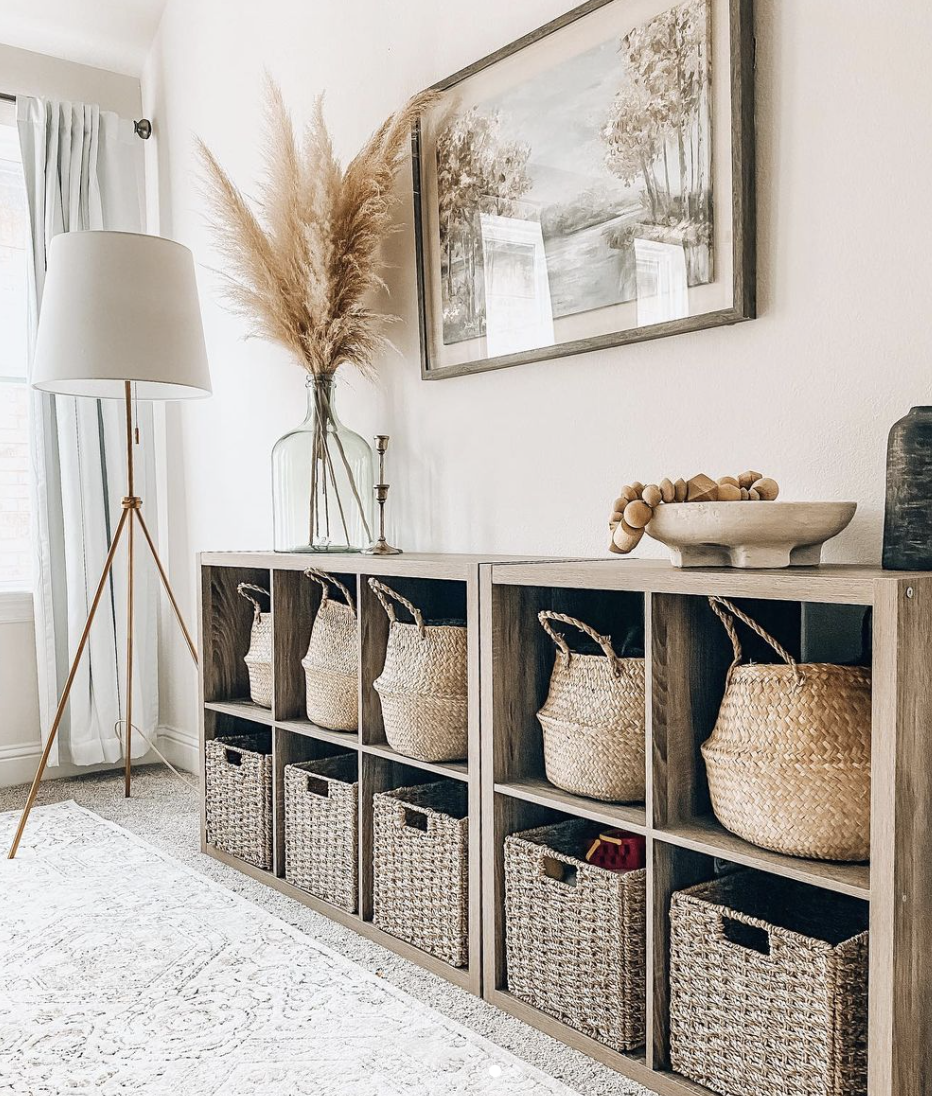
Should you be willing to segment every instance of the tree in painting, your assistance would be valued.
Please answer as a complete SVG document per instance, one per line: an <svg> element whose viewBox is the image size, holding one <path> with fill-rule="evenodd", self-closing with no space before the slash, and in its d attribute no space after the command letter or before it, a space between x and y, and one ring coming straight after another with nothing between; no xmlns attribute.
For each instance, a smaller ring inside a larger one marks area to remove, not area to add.
<svg viewBox="0 0 932 1096"><path fill-rule="evenodd" d="M509 218L515 214L518 201L532 186L527 167L531 146L502 138L502 114L497 110L485 114L473 107L448 122L438 136L436 153L439 227L443 289L445 337L450 341L481 336L485 331L485 313L481 290L483 253L479 217L481 212Z"/></svg>
<svg viewBox="0 0 932 1096"><path fill-rule="evenodd" d="M644 213L652 225L674 230L657 237L676 239L686 250L690 285L710 278L712 213L707 121L709 77L708 38L708 0L689 0L629 32L621 41L619 51L624 73L621 87L616 95L602 131L607 168L628 186L643 186L646 207ZM613 239L614 246L623 245L630 228Z"/></svg>

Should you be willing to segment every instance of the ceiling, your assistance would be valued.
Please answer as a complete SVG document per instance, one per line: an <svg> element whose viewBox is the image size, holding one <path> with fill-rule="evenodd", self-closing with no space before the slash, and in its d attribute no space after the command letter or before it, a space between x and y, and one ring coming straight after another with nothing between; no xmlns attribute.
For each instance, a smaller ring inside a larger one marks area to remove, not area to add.
<svg viewBox="0 0 932 1096"><path fill-rule="evenodd" d="M0 43L132 76L139 76L159 23L166 0L0 0Z"/></svg>

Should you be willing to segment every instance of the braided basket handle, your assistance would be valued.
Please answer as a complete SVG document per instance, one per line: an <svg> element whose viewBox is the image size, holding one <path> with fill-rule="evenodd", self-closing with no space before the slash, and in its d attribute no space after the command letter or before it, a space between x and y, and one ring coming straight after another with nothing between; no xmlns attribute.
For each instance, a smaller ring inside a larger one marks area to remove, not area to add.
<svg viewBox="0 0 932 1096"><path fill-rule="evenodd" d="M601 648L609 662L613 675L617 677L620 673L617 656L612 645L610 637L599 634L591 626L576 618L552 611L541 611L538 615L538 620L545 631L550 637L558 649L560 657L568 664L571 654L569 646L562 632L556 630L551 627L550 621L557 621L574 627L590 638Z"/></svg>
<svg viewBox="0 0 932 1096"><path fill-rule="evenodd" d="M422 612L408 600L394 590L371 576L368 581L370 587L379 600L392 624L397 623L397 616L392 601L396 602L405 608L412 616L422 638L426 635L426 625Z"/></svg>
<svg viewBox="0 0 932 1096"><path fill-rule="evenodd" d="M353 615L355 616L355 602L348 588L336 577L324 571L308 567L304 572L304 576L321 585L322 591L322 603L329 599L331 585L340 591Z"/></svg>
<svg viewBox="0 0 932 1096"><path fill-rule="evenodd" d="M719 596L710 596L708 600L711 608L722 623L731 641L734 653L734 657L726 676L726 685L730 682L733 672L743 661L743 651L733 620L740 620L769 645L794 672L797 686L802 683L802 678L796 661L784 647L771 635L730 601Z"/></svg>
<svg viewBox="0 0 932 1096"><path fill-rule="evenodd" d="M254 620L258 620L262 612L260 604L252 595L252 593L258 594L270 599L270 595L269 591L262 587L244 582L240 582L237 587L237 592L254 606Z"/></svg>

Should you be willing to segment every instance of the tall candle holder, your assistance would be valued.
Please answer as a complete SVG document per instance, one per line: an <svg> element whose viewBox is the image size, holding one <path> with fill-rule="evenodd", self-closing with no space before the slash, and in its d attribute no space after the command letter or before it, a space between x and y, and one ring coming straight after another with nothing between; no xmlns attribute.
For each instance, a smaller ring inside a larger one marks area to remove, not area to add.
<svg viewBox="0 0 932 1096"><path fill-rule="evenodd" d="M376 541L363 550L362 554L373 556L380 556L402 554L402 550L389 544L385 537L385 522L384 517L385 505L390 485L384 482L384 460L390 439L388 435L375 435L376 450L379 456L379 472L378 481L374 487L375 496L379 506L379 535Z"/></svg>

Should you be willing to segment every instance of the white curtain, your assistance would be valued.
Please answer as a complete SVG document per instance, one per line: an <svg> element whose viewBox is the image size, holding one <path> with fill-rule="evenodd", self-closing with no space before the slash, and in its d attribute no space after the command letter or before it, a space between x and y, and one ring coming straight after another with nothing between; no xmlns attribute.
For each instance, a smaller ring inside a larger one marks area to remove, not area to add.
<svg viewBox="0 0 932 1096"><path fill-rule="evenodd" d="M35 606L42 734L46 737L101 574L125 489L125 423L123 402L32 393L33 512L37 554ZM30 362L42 297L49 241L58 233L76 230L142 231L142 149L131 123L92 105L19 97L17 117L30 213ZM117 723L124 708L126 631L126 553L121 550L97 614L50 762L88 765L118 761L122 755ZM150 561L138 551L143 539L137 537L136 606L133 707L134 724L152 738L158 722L157 591ZM138 404L137 493L145 499L150 529L155 519L152 407ZM141 735L133 736L133 757L148 752Z"/></svg>

